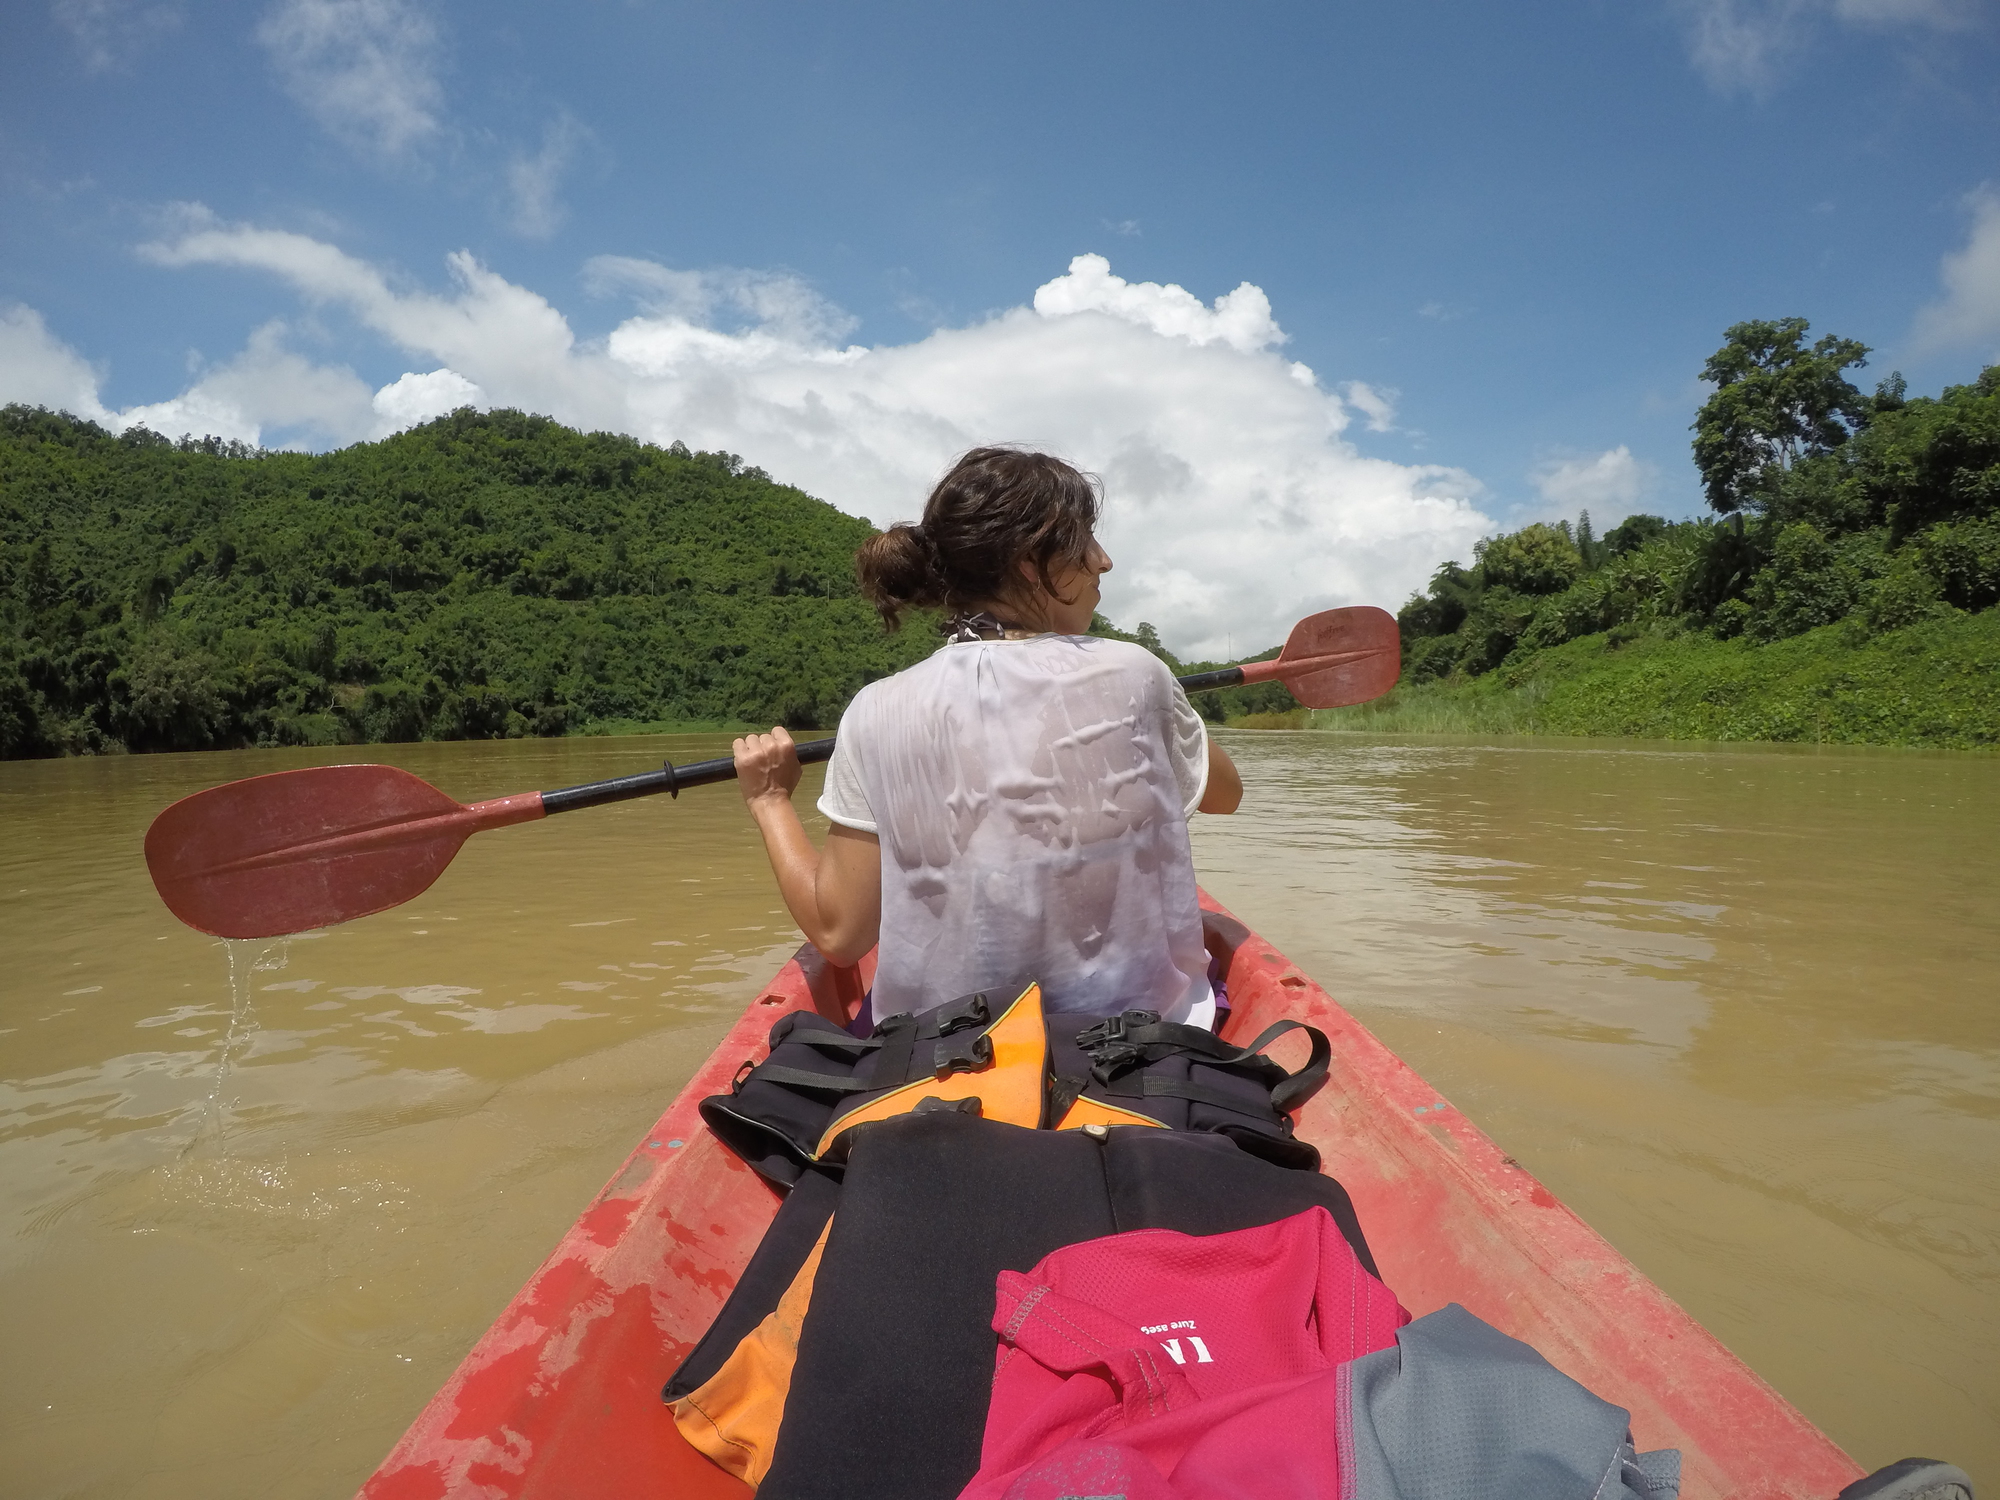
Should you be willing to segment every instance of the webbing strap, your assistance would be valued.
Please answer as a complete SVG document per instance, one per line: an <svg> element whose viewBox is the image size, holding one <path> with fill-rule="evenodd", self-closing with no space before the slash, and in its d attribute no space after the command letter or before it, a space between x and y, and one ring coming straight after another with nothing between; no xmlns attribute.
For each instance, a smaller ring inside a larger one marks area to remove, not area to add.
<svg viewBox="0 0 2000 1500"><path fill-rule="evenodd" d="M855 1056L878 1049L884 1044L877 1038L859 1038L835 1032L803 1032L796 1030L789 1035L788 1040L795 1041L822 1051L847 1054Z"/></svg>
<svg viewBox="0 0 2000 1500"><path fill-rule="evenodd" d="M754 1070L754 1080L841 1094L863 1092L875 1086L870 1082L863 1081L852 1075L824 1074L767 1062Z"/></svg>
<svg viewBox="0 0 2000 1500"><path fill-rule="evenodd" d="M884 1019L877 1027L875 1035L879 1048L868 1070L868 1087L879 1089L899 1086L909 1081L912 1058L920 1030L916 1017L906 1014L897 1014Z"/></svg>
<svg viewBox="0 0 2000 1500"><path fill-rule="evenodd" d="M1240 1098L1189 1080L1181 1080L1148 1073L1134 1076L1141 1086L1132 1091L1133 1095L1151 1097L1168 1096L1204 1103L1242 1115L1244 1111L1244 1101Z"/></svg>
<svg viewBox="0 0 2000 1500"><path fill-rule="evenodd" d="M1324 1032L1315 1027L1293 1020L1281 1020L1266 1028L1250 1045L1249 1052L1260 1053L1272 1040L1293 1030L1304 1030L1310 1038L1311 1049L1307 1063L1272 1089L1272 1103L1282 1112L1288 1112L1313 1094L1324 1083L1329 1071L1331 1055L1330 1041Z"/></svg>
<svg viewBox="0 0 2000 1500"><path fill-rule="evenodd" d="M1176 1052L1193 1053L1220 1067L1253 1063L1284 1072L1281 1065L1261 1054L1270 1043L1294 1030L1305 1030L1312 1042L1307 1063L1272 1086L1270 1099L1276 1109L1285 1113L1316 1091L1328 1074L1331 1056L1330 1042L1322 1030L1292 1019L1276 1021L1245 1047L1238 1047L1201 1028L1154 1020L1128 1026L1116 1017L1078 1036L1078 1043L1094 1060L1093 1074L1109 1091L1130 1097L1141 1093L1137 1087L1119 1087L1114 1078L1128 1063L1153 1061ZM1150 1074L1144 1091L1152 1092Z"/></svg>

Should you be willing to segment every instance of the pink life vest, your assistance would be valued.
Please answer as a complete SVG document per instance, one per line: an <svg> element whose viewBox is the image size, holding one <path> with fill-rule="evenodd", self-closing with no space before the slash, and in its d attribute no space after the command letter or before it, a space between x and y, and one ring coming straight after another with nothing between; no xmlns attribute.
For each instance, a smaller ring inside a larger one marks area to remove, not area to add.
<svg viewBox="0 0 2000 1500"><path fill-rule="evenodd" d="M1131 1500L1197 1495L1298 1497L1340 1494L1336 1444L1337 1366L1391 1345L1410 1315L1360 1263L1325 1209L1315 1208L1274 1224L1209 1237L1146 1229L1070 1246L1048 1255L1030 1274L1000 1273L994 1327L1001 1340L979 1471L961 1500L1054 1500L1057 1496L1123 1494Z"/></svg>

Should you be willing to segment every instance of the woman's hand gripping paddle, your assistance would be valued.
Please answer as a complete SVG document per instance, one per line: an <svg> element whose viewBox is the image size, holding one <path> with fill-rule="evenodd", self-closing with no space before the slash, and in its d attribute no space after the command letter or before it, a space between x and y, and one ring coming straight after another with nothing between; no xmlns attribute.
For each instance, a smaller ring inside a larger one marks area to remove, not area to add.
<svg viewBox="0 0 2000 1500"><path fill-rule="evenodd" d="M718 759L559 790L524 793L465 806L408 772L382 765L335 766L282 772L227 784L183 798L158 815L145 839L146 863L170 911L196 930L231 938L268 937L322 927L381 911L414 898L432 885L471 834L584 807L734 779L733 759ZM1307 708L1337 707L1369 700L1393 687L1399 672L1399 633L1393 616L1370 606L1326 611L1298 623L1277 659L1180 678L1189 692L1277 679ZM835 746L831 737L798 745L801 762L826 761Z"/></svg>

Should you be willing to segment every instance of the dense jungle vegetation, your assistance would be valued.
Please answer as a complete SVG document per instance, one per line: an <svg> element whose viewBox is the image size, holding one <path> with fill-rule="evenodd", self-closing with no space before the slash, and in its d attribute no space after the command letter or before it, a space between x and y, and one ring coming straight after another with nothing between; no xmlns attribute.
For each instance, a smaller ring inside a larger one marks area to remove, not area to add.
<svg viewBox="0 0 2000 1500"><path fill-rule="evenodd" d="M1638 514L1597 535L1586 512L1576 524L1539 524L1480 543L1471 567L1447 563L1402 611L1405 685L1375 705L1315 717L1324 726L1980 745L2000 741L2000 366L1936 397L1910 397L1896 374L1865 396L1845 375L1866 358L1865 345L1829 336L1810 343L1805 319L1737 324L1702 373L1717 388L1695 420L1694 454L1714 517L1678 523Z"/></svg>
<svg viewBox="0 0 2000 1500"><path fill-rule="evenodd" d="M725 454L663 449L511 412L461 412L387 440L321 455L257 452L213 441L175 443L141 429L114 436L87 422L11 406L0 421L0 755L551 734L606 720L828 724L863 681L899 669L933 643L921 627L887 638L854 587L851 557L871 528Z"/></svg>
<svg viewBox="0 0 2000 1500"><path fill-rule="evenodd" d="M532 735L671 723L830 726L862 683L900 668L936 647L935 623L919 618L887 637L853 583L852 554L872 528L726 454L665 449L513 412L461 412L386 440L321 455L258 451L212 440L174 442L140 428L116 436L88 422L17 405L0 411L0 756ZM1209 696L1209 712L1277 706L1269 688Z"/></svg>

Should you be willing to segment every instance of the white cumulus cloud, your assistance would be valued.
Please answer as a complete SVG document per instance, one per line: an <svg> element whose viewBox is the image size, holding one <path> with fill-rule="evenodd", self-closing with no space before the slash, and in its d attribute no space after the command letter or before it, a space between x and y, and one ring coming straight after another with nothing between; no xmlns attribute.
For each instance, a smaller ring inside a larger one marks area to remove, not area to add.
<svg viewBox="0 0 2000 1500"><path fill-rule="evenodd" d="M1220 341L1241 353L1253 353L1287 341L1274 319L1269 301L1262 289L1245 282L1209 306L1176 284L1128 283L1111 272L1108 259L1087 253L1073 258L1068 274L1040 287L1034 296L1034 310L1048 319L1085 312L1100 312L1200 346Z"/></svg>
<svg viewBox="0 0 2000 1500"><path fill-rule="evenodd" d="M1991 358L2000 359L2000 196L1989 183L1978 188L1965 199L1974 220L1965 246L1944 256L1939 273L1945 296L1920 311L1912 336L1918 349L1923 351L1977 344Z"/></svg>
<svg viewBox="0 0 2000 1500"><path fill-rule="evenodd" d="M189 389L168 401L126 408L115 415L114 426L141 425L171 437L212 435L258 445L270 429L286 429L291 440L309 446L339 445L366 434L372 426L371 391L350 369L315 364L285 346L286 324L273 320L254 331L243 351L226 363L204 373Z"/></svg>
<svg viewBox="0 0 2000 1500"><path fill-rule="evenodd" d="M210 435L258 445L272 429L283 429L291 442L313 446L341 445L404 425L386 426L372 404L369 388L347 368L318 365L285 347L286 325L276 320L256 329L237 357L203 372L190 387L168 400L112 410L103 403L98 371L50 332L35 309L19 306L0 311L0 400L67 411L118 432L137 424L173 437Z"/></svg>
<svg viewBox="0 0 2000 1500"><path fill-rule="evenodd" d="M395 284L375 267L309 236L223 223L191 212L178 235L144 249L160 265L225 264L283 277L307 303L340 305L404 353L427 362L356 405L353 391L340 396L338 418L357 434L382 431L469 403L542 411L573 425L734 452L850 512L882 521L915 517L930 486L960 451L985 442L1016 441L1059 452L1105 479L1104 541L1118 565L1106 580L1106 613L1129 624L1148 619L1178 651L1217 656L1226 643L1277 643L1298 616L1337 603L1399 604L1441 562L1497 528L1476 506L1483 486L1463 470L1365 457L1344 438L1352 405L1275 351L1285 338L1262 291L1246 284L1208 304L1179 287L1121 281L1101 257L1081 255L1023 306L904 345L845 345L853 321L794 276L744 271L689 272L629 258L598 258L587 269L596 291L631 296L635 311L601 341L579 342L558 309L460 252L446 258L454 285L446 293Z"/></svg>
<svg viewBox="0 0 2000 1500"><path fill-rule="evenodd" d="M1625 444L1598 454L1553 458L1538 466L1530 477L1543 501L1555 511L1568 516L1584 508L1594 511L1599 522L1616 524L1641 502L1651 477L1646 464L1635 458Z"/></svg>
<svg viewBox="0 0 2000 1500"><path fill-rule="evenodd" d="M448 368L424 373L408 372L373 395L371 405L377 419L378 435L384 436L434 419L464 406L485 406L484 394L477 385Z"/></svg>
<svg viewBox="0 0 2000 1500"><path fill-rule="evenodd" d="M397 158L427 143L440 133L443 90L437 75L441 39L435 22L411 0L280 0L265 14L256 31L289 95L325 130L355 149L384 158Z"/></svg>
<svg viewBox="0 0 2000 1500"><path fill-rule="evenodd" d="M90 364L48 330L42 316L32 308L19 305L0 308L0 402L49 407L99 422L110 421L112 416L99 400L100 377Z"/></svg>

